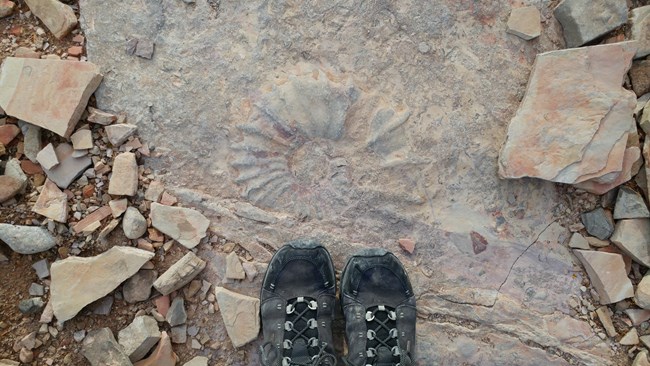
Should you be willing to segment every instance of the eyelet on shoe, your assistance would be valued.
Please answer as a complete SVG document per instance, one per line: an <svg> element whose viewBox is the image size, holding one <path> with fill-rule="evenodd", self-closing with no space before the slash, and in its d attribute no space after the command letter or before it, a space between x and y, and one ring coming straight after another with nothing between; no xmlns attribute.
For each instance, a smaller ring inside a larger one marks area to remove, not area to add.
<svg viewBox="0 0 650 366"><path fill-rule="evenodd" d="M309 319L307 323L309 328L311 329L315 329L318 325L316 319L312 319L314 318L310 319Z"/></svg>
<svg viewBox="0 0 650 366"><path fill-rule="evenodd" d="M291 360L289 357L284 357L282 360L282 366L290 366Z"/></svg>
<svg viewBox="0 0 650 366"><path fill-rule="evenodd" d="M376 336L376 332L373 330L368 330L367 333L367 339L370 340L374 340Z"/></svg>
<svg viewBox="0 0 650 366"><path fill-rule="evenodd" d="M397 338L398 336L398 332L396 328L392 328L389 332L390 337L393 338Z"/></svg>
<svg viewBox="0 0 650 366"><path fill-rule="evenodd" d="M314 337L311 337L308 341L309 346L313 347L317 347L319 343L318 339Z"/></svg>
<svg viewBox="0 0 650 366"><path fill-rule="evenodd" d="M293 348L293 344L292 341L287 339L288 340L284 340L283 344L283 348L288 350Z"/></svg>
<svg viewBox="0 0 650 366"><path fill-rule="evenodd" d="M297 297L296 302L299 303L305 302L305 301L304 297Z"/></svg>
<svg viewBox="0 0 650 366"><path fill-rule="evenodd" d="M367 310L365 318L366 320L366 321L370 322L374 320L375 317L373 313L374 312L368 311Z"/></svg>
<svg viewBox="0 0 650 366"><path fill-rule="evenodd" d="M374 357L378 354L377 353L376 349L372 348L368 348L367 353L366 351L367 357Z"/></svg>
<svg viewBox="0 0 650 366"><path fill-rule="evenodd" d="M293 304L288 304L286 307L286 314L292 314L295 310L295 306L294 308Z"/></svg>
<svg viewBox="0 0 650 366"><path fill-rule="evenodd" d="M388 314L389 319L392 320L396 320L397 317L395 312L393 311L389 311Z"/></svg>
<svg viewBox="0 0 650 366"><path fill-rule="evenodd" d="M401 353L398 347L396 346L392 348L392 352L393 356L399 356Z"/></svg>
<svg viewBox="0 0 650 366"><path fill-rule="evenodd" d="M292 331L293 329L293 323L290 321L286 321L284 327L285 330L288 331Z"/></svg>
<svg viewBox="0 0 650 366"><path fill-rule="evenodd" d="M311 310L316 310L318 307L317 302L312 300L312 301L309 302L308 307Z"/></svg>

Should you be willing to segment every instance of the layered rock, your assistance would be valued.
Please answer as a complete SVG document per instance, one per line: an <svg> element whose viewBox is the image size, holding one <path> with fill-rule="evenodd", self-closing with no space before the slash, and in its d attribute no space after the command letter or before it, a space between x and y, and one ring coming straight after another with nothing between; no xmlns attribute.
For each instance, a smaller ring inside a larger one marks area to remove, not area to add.
<svg viewBox="0 0 650 366"><path fill-rule="evenodd" d="M130 247L113 247L107 251L97 256L84 258L80 257L72 257L53 263L51 267L51 301L53 306L54 314L59 321L63 322L72 318L87 305L107 295L139 270L143 264L152 258L154 253ZM79 280L82 275L84 280Z"/></svg>
<svg viewBox="0 0 650 366"><path fill-rule="evenodd" d="M601 304L611 304L634 296L634 292L632 284L627 274L622 256L618 254L580 250L575 250L574 252L585 268L592 284L599 294Z"/></svg>
<svg viewBox="0 0 650 366"><path fill-rule="evenodd" d="M9 115L49 130L63 137L69 137L85 109L88 100L100 84L102 78L99 67L89 62L79 62L59 60L18 58L8 57L4 61L0 70L0 106Z"/></svg>
<svg viewBox="0 0 650 366"><path fill-rule="evenodd" d="M215 290L217 300L228 335L234 347L239 347L248 343L257 338L260 326L259 321L259 313L260 303L259 299L239 294L228 290L222 287L217 287Z"/></svg>
<svg viewBox="0 0 650 366"><path fill-rule="evenodd" d="M191 249L198 245L201 239L206 236L210 222L206 217L196 210L186 208L167 206L153 202L151 205L151 216L152 224L155 228L174 239L187 248Z"/></svg>
<svg viewBox="0 0 650 366"><path fill-rule="evenodd" d="M166 295L182 287L188 283L205 268L206 262L201 259L192 252L188 252L185 256L175 263L154 282L154 288L164 295Z"/></svg>
<svg viewBox="0 0 650 366"><path fill-rule="evenodd" d="M598 38L626 23L628 10L626 0L564 0L558 5L554 11L554 15L562 25L566 42L568 47L578 47Z"/></svg>
<svg viewBox="0 0 650 366"><path fill-rule="evenodd" d="M635 42L622 43L548 52L537 56L525 96L508 129L508 136L499 156L499 175L504 178L533 177L556 182L572 184L582 183L581 188L596 193L602 193L630 179L635 171L640 168L640 149L631 142L638 141L633 113L636 106L635 94L622 87L623 80L630 66L636 51Z"/></svg>

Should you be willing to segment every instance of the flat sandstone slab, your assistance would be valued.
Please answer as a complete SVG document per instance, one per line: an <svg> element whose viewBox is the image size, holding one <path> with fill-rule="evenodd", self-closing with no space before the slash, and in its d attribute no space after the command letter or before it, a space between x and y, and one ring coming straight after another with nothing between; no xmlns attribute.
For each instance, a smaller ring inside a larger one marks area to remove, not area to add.
<svg viewBox="0 0 650 366"><path fill-rule="evenodd" d="M616 173L615 178L622 171L627 138L634 125L633 112L636 105L636 99L633 93L624 89L622 83L636 51L634 43L623 43L548 52L537 56L525 96L516 114L510 122L506 141L499 156L499 175L505 178L533 177L556 182L575 184L591 179L603 178L610 173ZM610 183L615 180L608 176L609 181L603 181L598 183Z"/></svg>
<svg viewBox="0 0 650 366"><path fill-rule="evenodd" d="M4 61L0 70L0 106L9 115L49 130L63 137L69 137L82 114L90 97L98 87L102 79L99 67L89 62L83 62L43 59L32 59L8 57Z"/></svg>

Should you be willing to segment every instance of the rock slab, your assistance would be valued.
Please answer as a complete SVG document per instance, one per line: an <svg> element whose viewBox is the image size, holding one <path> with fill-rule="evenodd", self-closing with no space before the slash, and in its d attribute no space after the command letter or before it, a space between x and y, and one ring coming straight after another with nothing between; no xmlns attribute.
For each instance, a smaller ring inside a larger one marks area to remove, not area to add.
<svg viewBox="0 0 650 366"><path fill-rule="evenodd" d="M0 240L7 244L12 250L20 254L34 254L49 250L56 245L56 240L48 230L42 227L32 226L23 226L0 223Z"/></svg>
<svg viewBox="0 0 650 366"><path fill-rule="evenodd" d="M182 287L188 283L205 268L206 262L201 259L192 252L188 252L185 256L175 263L154 282L154 286L161 294L166 295Z"/></svg>
<svg viewBox="0 0 650 366"><path fill-rule="evenodd" d="M69 6L57 0L24 0L34 15L38 17L53 34L56 38L60 39L68 34L74 29L77 24L77 19L73 9Z"/></svg>
<svg viewBox="0 0 650 366"><path fill-rule="evenodd" d="M155 202L151 204L151 214L152 224L155 228L174 239L187 248L191 249L198 245L201 239L206 236L210 221L198 211L189 208L175 207L159 204Z"/></svg>
<svg viewBox="0 0 650 366"><path fill-rule="evenodd" d="M9 115L49 130L63 137L68 138L81 116L90 97L98 87L102 79L99 67L89 62L81 62L45 59L34 59L7 57L0 68L0 106Z"/></svg>
<svg viewBox="0 0 650 366"><path fill-rule="evenodd" d="M541 32L540 11L534 6L526 6L528 7L517 8L513 9L507 24L507 32L515 35L525 40L530 40L540 36Z"/></svg>
<svg viewBox="0 0 650 366"><path fill-rule="evenodd" d="M127 303L133 303L145 301L150 297L153 284L157 277L157 273L152 270L141 270L126 281L122 290L124 298Z"/></svg>
<svg viewBox="0 0 650 366"><path fill-rule="evenodd" d="M610 239L614 244L638 263L646 267L650 267L650 219L629 219L618 221L614 232Z"/></svg>
<svg viewBox="0 0 650 366"><path fill-rule="evenodd" d="M63 322L72 318L87 305L107 295L127 279L133 275L149 260L153 257L154 253L130 247L120 247L116 246L97 256L84 258L78 257L72 257L53 263L51 267L51 301L53 306L54 314L59 321Z"/></svg>
<svg viewBox="0 0 650 366"><path fill-rule="evenodd" d="M160 340L161 334L158 328L158 324L154 318L150 316L137 316L129 326L119 331L118 336L119 344L123 347L124 351L132 362L138 361L144 358L147 354L156 344Z"/></svg>
<svg viewBox="0 0 650 366"><path fill-rule="evenodd" d="M102 328L88 333L83 342L82 353L86 359L90 362L91 366L133 366L122 346L117 343L112 332L109 328Z"/></svg>
<svg viewBox="0 0 650 366"><path fill-rule="evenodd" d="M228 290L222 287L215 287L215 293L217 300L228 335L234 347L240 347L256 339L259 332L259 315L260 303L259 299L239 294Z"/></svg>
<svg viewBox="0 0 650 366"><path fill-rule="evenodd" d="M642 218L646 218L650 217L650 213L641 195L628 187L621 187L619 190L613 217L617 220L621 219Z"/></svg>
<svg viewBox="0 0 650 366"><path fill-rule="evenodd" d="M634 292L632 284L627 274L622 256L618 254L592 251L576 250L574 252L585 268L592 284L600 296L600 302L604 305L614 303L634 296Z"/></svg>
<svg viewBox="0 0 650 366"><path fill-rule="evenodd" d="M61 191L55 183L48 179L47 179L37 200L32 209L32 211L44 216L55 221L63 223L67 222L68 211L67 194Z"/></svg>
<svg viewBox="0 0 650 366"><path fill-rule="evenodd" d="M588 181L601 184L618 183L617 179L623 172L628 136L636 133L635 121L632 115L637 102L634 94L621 86L636 51L633 41L621 43L547 52L537 55L524 99L508 127L507 138L499 156L499 175L505 178L533 177L556 182L575 184ZM630 152L627 160L634 160L634 154Z"/></svg>
<svg viewBox="0 0 650 366"><path fill-rule="evenodd" d="M562 25L564 33L564 37L569 48L577 47L596 39L602 36L627 22L628 10L626 0L564 0L558 5L554 11L554 15Z"/></svg>
<svg viewBox="0 0 650 366"><path fill-rule="evenodd" d="M133 196L137 193L138 181L138 167L135 154L130 152L120 153L114 160L113 167L113 172L109 182L109 186L108 193L112 195L120 195Z"/></svg>
<svg viewBox="0 0 650 366"><path fill-rule="evenodd" d="M650 5L644 6L632 9L631 14L631 21L632 25L631 30L631 38L639 42L639 47L635 56L635 58L641 58L650 54Z"/></svg>

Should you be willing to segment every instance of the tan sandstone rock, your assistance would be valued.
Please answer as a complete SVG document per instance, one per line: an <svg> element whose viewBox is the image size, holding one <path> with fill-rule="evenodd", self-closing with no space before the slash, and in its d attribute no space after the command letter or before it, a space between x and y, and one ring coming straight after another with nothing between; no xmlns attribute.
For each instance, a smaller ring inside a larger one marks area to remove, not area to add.
<svg viewBox="0 0 650 366"><path fill-rule="evenodd" d="M19 58L8 57L4 61L0 70L0 107L5 110L7 114L54 132L63 137L69 137L82 114L89 99L99 85L102 79L99 67L89 62Z"/></svg>
<svg viewBox="0 0 650 366"><path fill-rule="evenodd" d="M64 223L67 222L68 208L67 200L68 198L66 194L59 189L57 185L48 179L46 181L38 198L32 209L32 211L58 222Z"/></svg>
<svg viewBox="0 0 650 366"><path fill-rule="evenodd" d="M650 219L628 219L618 221L615 228L614 232L610 238L611 241L636 262L650 268Z"/></svg>
<svg viewBox="0 0 650 366"><path fill-rule="evenodd" d="M607 185L620 184L619 177L626 167L630 172L638 157L633 150L627 153L628 164L624 168L628 138L635 130L635 122L632 115L636 105L634 93L624 89L622 84L636 50L633 42L620 43L547 52L537 56L525 96L515 116L510 122L507 139L501 151L499 159L499 173L501 177L508 178L534 177L556 182L574 184L591 180L595 184ZM593 189L604 189L599 186Z"/></svg>
<svg viewBox="0 0 650 366"><path fill-rule="evenodd" d="M151 205L151 216L152 224L155 228L174 239L187 248L191 249L198 245L201 239L206 236L210 221L198 211L187 208L167 206L153 202Z"/></svg>
<svg viewBox="0 0 650 366"><path fill-rule="evenodd" d="M54 35L55 37L60 39L72 31L77 24L77 19L73 9L69 6L57 0L25 0L32 13L37 16Z"/></svg>
<svg viewBox="0 0 650 366"><path fill-rule="evenodd" d="M85 306L107 295L135 273L149 260L153 257L154 253L130 247L120 247L116 246L97 256L84 258L80 257L70 257L53 263L51 267L51 300L55 317L61 322L71 319Z"/></svg>
<svg viewBox="0 0 650 366"><path fill-rule="evenodd" d="M138 168L135 154L130 152L120 153L114 160L113 167L113 172L109 184L108 193L112 195L120 195L133 196L137 193L138 183Z"/></svg>
<svg viewBox="0 0 650 366"><path fill-rule="evenodd" d="M507 24L507 32L515 35L525 40L530 40L540 36L541 32L540 11L534 6L526 6L528 7L517 8L513 9Z"/></svg>
<svg viewBox="0 0 650 366"><path fill-rule="evenodd" d="M155 289L159 291L162 295L167 295L189 283L195 277L205 268L206 262L201 259L192 252L188 252L185 256L175 263L156 280L153 285Z"/></svg>
<svg viewBox="0 0 650 366"><path fill-rule="evenodd" d="M600 296L600 301L603 305L617 302L634 296L634 292L632 284L627 274L622 256L618 254L581 250L574 250L574 252L585 268L592 284Z"/></svg>
<svg viewBox="0 0 650 366"><path fill-rule="evenodd" d="M638 48L635 58L641 58L647 56L650 52L650 5L644 6L632 9L631 14L631 24L632 22L631 33L632 39L639 41L639 50Z"/></svg>
<svg viewBox="0 0 650 366"><path fill-rule="evenodd" d="M239 294L228 290L222 287L216 287L215 292L220 311L229 337L234 347L240 347L256 339L259 332L259 315L260 303L259 299Z"/></svg>

